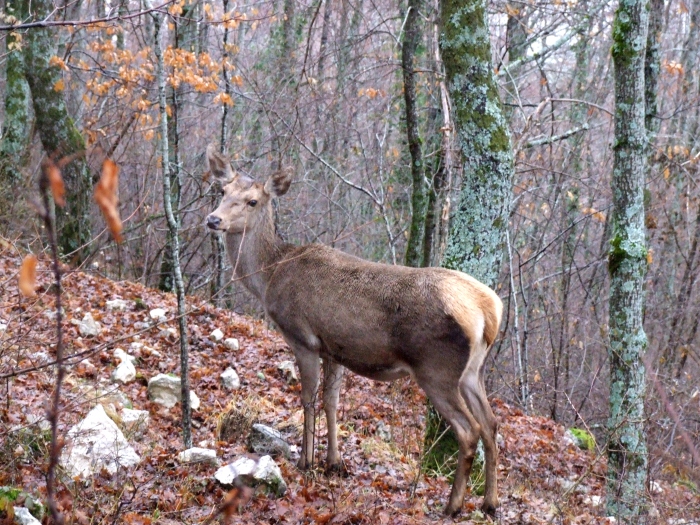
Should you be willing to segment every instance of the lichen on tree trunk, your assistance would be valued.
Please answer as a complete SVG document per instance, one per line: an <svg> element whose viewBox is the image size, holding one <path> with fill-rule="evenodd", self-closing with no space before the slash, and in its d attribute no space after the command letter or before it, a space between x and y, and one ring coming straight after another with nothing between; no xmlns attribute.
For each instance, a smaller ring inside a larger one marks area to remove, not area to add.
<svg viewBox="0 0 700 525"><path fill-rule="evenodd" d="M514 168L509 129L502 108L491 62L491 48L485 2L481 0L446 0L441 3L441 29L440 48L445 69L447 85L452 103L456 140L464 169L464 173L459 203L453 218L443 266L468 273L489 286L495 287L501 267L511 199ZM445 428L442 421L435 422L436 413L429 409L427 427L431 431L426 442L425 468L444 464L447 458L457 451L456 445L432 445L430 438L443 433L436 429Z"/></svg>
<svg viewBox="0 0 700 525"><path fill-rule="evenodd" d="M0 147L0 179L4 189L11 191L22 178L21 169L26 163L28 155L28 147L30 140L30 108L31 100L29 88L25 76L25 69L23 53L21 49L22 42L18 35L11 32L7 36L6 45L7 51L5 68L6 74L6 82L4 108L5 112ZM10 0L6 2L6 13L20 20L24 18L21 0Z"/></svg>
<svg viewBox="0 0 700 525"><path fill-rule="evenodd" d="M649 13L647 0L622 0L615 15L612 52L615 71L615 135L612 185L613 207L611 223L612 237L608 254L608 268L611 275L609 308L610 410L608 422L608 448L607 513L622 523L645 523L648 508L646 475L648 461L644 429L645 368L642 360L647 344L646 335L642 326L644 303L643 285L647 269L647 255L644 204L644 188L647 165L647 138L645 126L645 92L644 69Z"/></svg>
<svg viewBox="0 0 700 525"><path fill-rule="evenodd" d="M60 67L50 64L50 60L56 51L56 42L55 33L49 29L35 28L27 32L24 50L24 59L26 64L32 64L24 71L32 96L36 127L45 152L56 160L75 155L74 159L62 169L67 195L65 208L56 210L56 219L59 247L63 255L71 255L73 260L82 260L82 255L79 249L91 240L90 219L89 215L92 191L92 182L84 156L85 142L78 128L68 113L60 81L63 80ZM46 0L39 0L32 3L36 19L45 19L54 9L53 3Z"/></svg>

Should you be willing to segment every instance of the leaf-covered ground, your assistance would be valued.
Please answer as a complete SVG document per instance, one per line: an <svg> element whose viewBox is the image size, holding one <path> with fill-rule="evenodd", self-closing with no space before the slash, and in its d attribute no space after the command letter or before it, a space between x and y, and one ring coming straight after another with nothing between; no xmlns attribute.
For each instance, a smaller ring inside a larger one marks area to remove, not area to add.
<svg viewBox="0 0 700 525"><path fill-rule="evenodd" d="M602 507L597 504L603 490L604 455L579 450L563 439L565 429L547 418L528 416L496 399L492 401L500 423L499 489L502 503L495 519L485 518L476 511L482 498L469 494L462 515L454 520L442 518L441 511L450 490L445 477L425 477L419 470L425 398L410 380L378 384L348 373L341 396L339 431L348 477L326 476L321 470L303 473L287 460L277 459L290 488L281 500L257 493L227 520L231 523L330 523L413 524L432 522L560 523L565 524L607 523ZM130 282L114 282L94 274L70 271L66 266L64 282L64 329L69 372L65 381L60 427L63 434L99 402L118 420L124 393L136 408L150 411L150 425L141 435L126 435L143 459L137 467L111 477L105 474L83 483L60 475L59 503L71 523L201 523L223 502L227 492L213 480L214 466L180 464L176 456L181 450L179 405L169 410L147 400L147 379L159 373L179 373L179 344L170 328L176 328L174 297ZM215 449L222 463L246 452L245 427L256 420L279 429L291 444L300 445L301 414L298 384L289 384L276 366L293 357L279 336L264 323L210 306L190 297L191 385L201 400L201 407L194 411L193 443ZM47 259L40 260L38 298L30 300L20 297L16 282L22 256L5 241L0 242L0 323L8 326L0 334L0 375L26 370L0 382L0 485L19 487L44 497L49 433L39 430L36 421L42 418L54 385L55 329L53 292ZM698 493L671 478L657 481L660 492L652 494L660 523L699 523L700 503ZM137 356L137 380L123 387L110 383L109 378L117 363L112 352L120 347ZM82 339L74 322L88 312L103 326L100 336ZM228 367L234 367L241 379L242 387L232 394L222 388L219 376ZM240 350L233 352L208 337L215 328L240 341ZM145 328L152 308L166 308L169 322ZM119 298L129 301L125 312L108 312L105 301ZM231 442L217 440L225 413L229 414ZM326 424L320 417L316 434L322 459ZM133 341L144 344L137 352L129 348Z"/></svg>

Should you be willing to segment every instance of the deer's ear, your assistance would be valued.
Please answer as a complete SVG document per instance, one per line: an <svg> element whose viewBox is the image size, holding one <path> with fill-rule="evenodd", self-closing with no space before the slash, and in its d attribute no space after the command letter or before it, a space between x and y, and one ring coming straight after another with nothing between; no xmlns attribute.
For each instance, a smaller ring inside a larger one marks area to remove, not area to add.
<svg viewBox="0 0 700 525"><path fill-rule="evenodd" d="M209 166L209 170L214 180L223 186L233 181L235 177L235 175L227 159L218 152L216 147L214 144L210 144L207 148L207 157Z"/></svg>
<svg viewBox="0 0 700 525"><path fill-rule="evenodd" d="M269 177L264 186L264 191L266 194L278 197L287 193L290 187L292 179L292 168L284 168Z"/></svg>

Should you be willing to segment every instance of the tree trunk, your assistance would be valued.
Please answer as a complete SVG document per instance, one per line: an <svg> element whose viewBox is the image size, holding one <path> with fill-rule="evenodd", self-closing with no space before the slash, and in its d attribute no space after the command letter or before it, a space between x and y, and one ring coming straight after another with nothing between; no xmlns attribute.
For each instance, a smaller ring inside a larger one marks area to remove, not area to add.
<svg viewBox="0 0 700 525"><path fill-rule="evenodd" d="M485 3L480 0L445 0L442 5L442 29L441 48L448 88L452 102L457 144L464 166L464 174L459 204L454 217L443 266L466 272L493 288L496 284L503 257L503 249L510 206L514 168L508 126L502 110L491 62L491 49Z"/></svg>
<svg viewBox="0 0 700 525"><path fill-rule="evenodd" d="M180 360L181 394L183 442L186 449L192 447L190 394L188 370L188 344L185 287L180 266L179 228L176 214L178 210L173 208L170 169L170 156L166 90L166 75L163 55L164 49L163 20L160 14L153 14L155 50L157 65L156 74L158 85L158 95L160 126L160 149L163 183L163 196L165 215L172 243L171 248L173 264L173 274L178 306L178 317L180 344Z"/></svg>
<svg viewBox="0 0 700 525"><path fill-rule="evenodd" d="M73 155L77 156L63 168L63 176L66 187L67 203L66 208L56 210L56 219L59 247L63 255L70 255L74 261L80 261L82 257L81 248L91 239L90 220L89 216L92 188L92 182L84 156L85 144L83 137L68 113L62 91L62 73L58 66L49 64L50 59L56 52L56 40L54 32L49 29L36 28L27 32L24 56L25 63L33 65L25 69L25 74L32 95L36 127L46 154L57 160ZM45 19L54 9L53 3L42 0L33 3L37 19Z"/></svg>
<svg viewBox="0 0 700 525"><path fill-rule="evenodd" d="M513 173L513 158L508 127L502 109L491 63L491 48L486 13L486 3L482 0L446 0L442 2L440 48L445 69L448 90L451 97L457 144L464 168L464 173L459 205L454 215L443 266L466 272L491 287L495 287L500 272L511 198ZM444 465L446 457L456 454L457 444L436 447L426 439L426 446L433 446L433 452L426 454L426 465ZM443 433L435 430L434 411L430 410L426 429L435 437ZM446 455L437 458L435 452Z"/></svg>
<svg viewBox="0 0 700 525"><path fill-rule="evenodd" d="M644 303L643 285L647 269L647 251L645 234L644 191L646 163L645 97L644 66L649 14L645 0L626 0L621 2L615 15L612 52L615 72L615 134L612 184L613 204L608 267L611 277L609 307L610 413L608 424L608 458L607 513L621 523L645 523L647 511L647 453L644 430L645 369L642 360L647 344L646 335L642 326Z"/></svg>
<svg viewBox="0 0 700 525"><path fill-rule="evenodd" d="M426 213L429 199L426 181L421 139L419 129L419 122L416 104L416 76L414 70L414 63L417 48L421 38L419 10L422 4L422 0L409 0L404 31L404 40L402 48L402 68L403 72L407 138L411 161L412 193L412 210L408 241L404 261L405 265L414 267L427 266L429 261L423 261L423 239L425 232Z"/></svg>
<svg viewBox="0 0 700 525"><path fill-rule="evenodd" d="M8 33L6 42L7 50L5 70L6 70L5 109L4 120L0 145L0 182L3 188L11 193L16 184L22 180L21 168L26 164L30 139L30 92L25 76L24 58L20 47L21 41L12 33ZM12 0L6 3L7 14L14 16L19 20L23 19L22 1ZM11 202L13 195L8 195Z"/></svg>

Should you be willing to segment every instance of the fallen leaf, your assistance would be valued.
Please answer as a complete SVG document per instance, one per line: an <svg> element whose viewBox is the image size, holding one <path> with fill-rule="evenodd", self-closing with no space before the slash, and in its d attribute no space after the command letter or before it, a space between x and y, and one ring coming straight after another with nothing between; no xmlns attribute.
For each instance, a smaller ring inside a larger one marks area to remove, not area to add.
<svg viewBox="0 0 700 525"><path fill-rule="evenodd" d="M102 174L100 180L95 188L94 197L104 216L108 227L114 238L118 242L122 241L121 230L122 232L122 224L117 207L118 201L117 192L119 167L110 159L105 159L102 166Z"/></svg>
<svg viewBox="0 0 700 525"><path fill-rule="evenodd" d="M37 294L35 293L36 279L36 272L37 258L33 255L27 255L24 259L21 266L19 274L19 289L23 296L28 297L33 297Z"/></svg>

